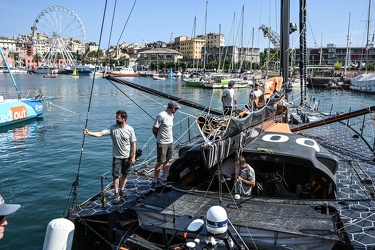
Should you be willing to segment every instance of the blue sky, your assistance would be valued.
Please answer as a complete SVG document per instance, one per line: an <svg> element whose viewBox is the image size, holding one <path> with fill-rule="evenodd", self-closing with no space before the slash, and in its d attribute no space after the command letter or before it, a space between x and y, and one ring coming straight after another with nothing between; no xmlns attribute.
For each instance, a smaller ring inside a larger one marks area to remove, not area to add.
<svg viewBox="0 0 375 250"><path fill-rule="evenodd" d="M251 47L251 44L262 49L269 46L268 40L258 28L262 24L269 26L276 32L280 34L280 0L208 0L207 17L207 25L205 30L206 0L136 0L117 0L116 15L110 44L115 44L119 41L129 43L146 43L159 40L168 42L173 32L172 38L184 35L191 37L194 35L194 18L196 17L195 35L213 32L226 34L226 45L241 44L246 47ZM328 43L332 43L339 47L345 47L347 43L348 26L350 13L350 22L351 46L364 46L366 42L368 0L307 0L308 21L307 30L308 47L325 47ZM86 40L98 43L102 23L105 0L51 0L47 1L13 0L0 0L2 19L0 35L7 37L12 37L21 34L30 33L31 27L39 14L47 7L61 5L76 13L83 22L86 32ZM107 48L109 41L109 34L114 0L107 0L108 4L102 37L101 48ZM299 23L298 7L300 0L291 0L291 22ZM299 47L297 31L290 36L291 47ZM243 26L245 32L241 32L242 21L241 17L243 4L245 6ZM370 40L374 33L374 24L371 20L370 27ZM130 11L135 1L136 2L132 13L129 17ZM254 39L252 39L252 31L254 27ZM128 23L124 29L125 22L129 18ZM123 36L119 36L124 28Z"/></svg>

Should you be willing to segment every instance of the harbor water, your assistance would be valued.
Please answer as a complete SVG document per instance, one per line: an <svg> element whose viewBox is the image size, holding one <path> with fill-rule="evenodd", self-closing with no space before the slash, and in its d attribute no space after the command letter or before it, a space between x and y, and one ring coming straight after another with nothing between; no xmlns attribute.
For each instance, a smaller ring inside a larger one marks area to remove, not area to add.
<svg viewBox="0 0 375 250"><path fill-rule="evenodd" d="M39 90L46 96L55 96L59 97L52 104L48 105L43 117L10 127L0 128L0 191L7 203L16 203L22 206L16 213L7 217L8 225L5 229L4 237L0 242L0 249L23 249L36 250L42 249L46 227L50 220L65 216L68 208L67 202L72 188L72 184L78 177L78 203L81 203L101 190L100 176L107 171L105 175L107 184L111 179L111 137L96 138L83 136L82 131L85 127L92 131L99 131L115 123L115 112L121 108L128 112L128 124L134 127L137 139L137 147L143 150L143 157L154 152L155 141L151 131L154 117L165 108L168 100L146 94L137 90L98 78L87 77L73 78L67 75L61 75L53 79L44 78L40 75L14 75L22 96L26 96L30 89ZM132 82L194 102L221 110L221 89L215 90L187 87L182 80L170 79L159 81L144 77L126 79ZM336 90L310 89L310 98L314 97L319 101L320 109L327 112L331 110L345 112L375 105L375 99L373 95ZM186 131L186 118L194 128L194 118L202 112L184 106L176 113L174 132L176 137ZM0 84L1 94L5 96L17 94L8 74L0 74ZM235 89L240 109L247 103L250 89ZM288 94L288 100L300 103L298 91Z"/></svg>

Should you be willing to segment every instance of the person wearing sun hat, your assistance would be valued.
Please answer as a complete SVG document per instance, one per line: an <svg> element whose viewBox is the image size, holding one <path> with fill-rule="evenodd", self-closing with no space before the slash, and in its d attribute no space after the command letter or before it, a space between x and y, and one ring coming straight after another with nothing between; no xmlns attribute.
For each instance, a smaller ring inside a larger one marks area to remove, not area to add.
<svg viewBox="0 0 375 250"><path fill-rule="evenodd" d="M173 153L173 121L174 115L181 106L175 101L170 101L167 106L167 109L159 113L156 118L153 126L152 131L154 135L157 140L157 162L155 166L154 173L154 177L150 188L153 192L155 190L158 179L159 174L162 168L163 170L163 179L162 184L167 187L171 186L167 180L169 163L172 157Z"/></svg>
<svg viewBox="0 0 375 250"><path fill-rule="evenodd" d="M0 194L0 239L2 239L4 235L4 231L5 229L4 227L8 225L8 223L6 219L6 216L12 214L18 210L21 206L17 204L6 204L2 196Z"/></svg>

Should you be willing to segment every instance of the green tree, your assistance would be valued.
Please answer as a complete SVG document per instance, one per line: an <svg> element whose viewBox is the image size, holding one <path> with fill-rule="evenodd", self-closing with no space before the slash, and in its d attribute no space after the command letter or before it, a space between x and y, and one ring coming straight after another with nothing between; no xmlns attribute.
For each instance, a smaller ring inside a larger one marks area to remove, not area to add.
<svg viewBox="0 0 375 250"><path fill-rule="evenodd" d="M37 54L35 54L33 58L33 61L36 62L37 66L39 66L39 62L41 62L41 57Z"/></svg>
<svg viewBox="0 0 375 250"><path fill-rule="evenodd" d="M334 68L337 70L342 68L343 67L343 63L338 61L337 60L334 64Z"/></svg>

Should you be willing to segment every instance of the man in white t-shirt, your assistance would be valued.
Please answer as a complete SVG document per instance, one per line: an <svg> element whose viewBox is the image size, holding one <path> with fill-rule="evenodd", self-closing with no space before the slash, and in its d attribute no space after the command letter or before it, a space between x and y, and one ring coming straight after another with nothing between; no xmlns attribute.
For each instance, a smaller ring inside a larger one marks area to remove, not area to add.
<svg viewBox="0 0 375 250"><path fill-rule="evenodd" d="M257 108L257 104L256 106L255 101L259 99L263 94L262 90L259 89L259 84L257 83L255 83L255 87L254 88L249 95L249 104L250 110L254 109L255 111Z"/></svg>
<svg viewBox="0 0 375 250"><path fill-rule="evenodd" d="M171 186L167 180L169 163L173 155L173 121L174 115L180 107L176 101L169 101L168 105L166 110L159 113L156 118L153 126L152 131L157 140L157 162L155 166L154 173L154 178L150 188L153 192L156 188L156 184L158 180L159 174L161 169L163 169L163 180L162 184L167 187Z"/></svg>
<svg viewBox="0 0 375 250"><path fill-rule="evenodd" d="M317 98L313 98L313 102L312 103L311 108L313 111L317 111L318 109L318 103L316 99Z"/></svg>
<svg viewBox="0 0 375 250"><path fill-rule="evenodd" d="M234 108L238 108L236 99L234 93L234 84L235 84L233 80L232 80L228 82L228 87L224 89L221 100L223 105L223 111L224 115L227 115L231 113L233 109Z"/></svg>

